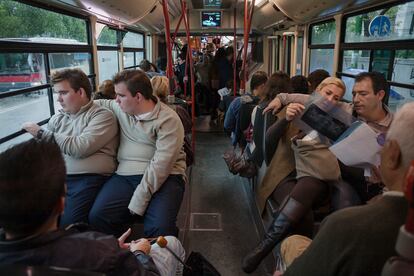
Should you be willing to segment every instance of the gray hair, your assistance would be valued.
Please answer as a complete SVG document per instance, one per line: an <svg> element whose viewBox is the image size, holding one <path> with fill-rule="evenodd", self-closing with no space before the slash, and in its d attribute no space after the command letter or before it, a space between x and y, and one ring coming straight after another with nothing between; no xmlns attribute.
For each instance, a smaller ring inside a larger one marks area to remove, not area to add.
<svg viewBox="0 0 414 276"><path fill-rule="evenodd" d="M393 121L387 134L387 140L396 140L399 145L401 151L402 157L402 163L404 167L408 167L413 159L414 161L414 141L413 137L412 132L414 128L414 102L410 102L403 105L398 111L395 115Z"/></svg>

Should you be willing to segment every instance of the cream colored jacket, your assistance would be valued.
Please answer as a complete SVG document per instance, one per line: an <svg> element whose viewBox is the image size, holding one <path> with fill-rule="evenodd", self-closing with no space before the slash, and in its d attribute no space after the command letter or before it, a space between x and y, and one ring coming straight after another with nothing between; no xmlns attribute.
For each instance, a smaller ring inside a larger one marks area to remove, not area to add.
<svg viewBox="0 0 414 276"><path fill-rule="evenodd" d="M115 170L117 165L116 154L119 140L118 135L118 127L115 116L108 109L98 106L91 101L85 105L75 114L66 113L61 110L56 114L52 116L43 135L48 136L53 135L64 156L68 175L92 173L97 174L112 174Z"/></svg>
<svg viewBox="0 0 414 276"><path fill-rule="evenodd" d="M185 159L185 153L183 149L184 137L184 129L180 119L176 112L158 100L153 110L146 119L137 120L136 117L129 115L122 111L118 104L113 100L99 100L95 101L100 105L108 108L113 111L118 120L120 128L120 144L118 152L118 158L119 164L116 173L120 175L143 175L142 179L135 191L128 207L133 212L139 215L144 215L146 209L151 199L152 195L159 190L169 175L181 175L185 177L186 164Z"/></svg>

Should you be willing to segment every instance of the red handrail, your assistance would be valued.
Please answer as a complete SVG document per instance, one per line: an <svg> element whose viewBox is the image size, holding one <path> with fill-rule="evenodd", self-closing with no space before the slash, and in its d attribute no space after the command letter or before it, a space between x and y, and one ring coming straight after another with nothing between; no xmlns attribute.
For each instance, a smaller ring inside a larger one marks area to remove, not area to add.
<svg viewBox="0 0 414 276"><path fill-rule="evenodd" d="M165 34L167 49L167 67L166 74L170 81L170 94L173 95L172 83L173 81L176 88L177 86L174 77L172 54L172 45L175 40L179 27L182 21L184 21L186 31L187 41L187 47L186 66L185 70L187 71L187 67L189 63L190 68L191 90L192 99L191 103L192 109L192 148L195 156L195 124L195 96L194 85L193 62L191 57L192 49L190 43L190 39L189 24L187 16L187 12L186 3L181 0L181 15L178 23L175 30L173 39L171 41L170 27L169 16L167 4L167 0L162 0L163 12L164 16L165 28ZM184 92L186 96L186 85L184 85ZM184 74L187 75L187 73Z"/></svg>
<svg viewBox="0 0 414 276"><path fill-rule="evenodd" d="M170 28L169 15L167 5L167 0L162 0L163 12L164 16L165 28L165 36L167 49L167 63L166 74L170 82L170 95L172 95L173 94L172 83L174 75L173 68L172 63L173 65L172 56L172 50L171 43Z"/></svg>
<svg viewBox="0 0 414 276"><path fill-rule="evenodd" d="M237 58L237 43L236 24L236 18L237 14L236 10L236 6L235 4L234 10L233 21L234 25L234 29L233 36L234 34L233 41L233 81L233 88L234 96L236 96L236 80L237 82L236 75L237 73L236 68L237 62L236 64Z"/></svg>
<svg viewBox="0 0 414 276"><path fill-rule="evenodd" d="M250 10L249 11L248 4L248 0L244 0L244 38L243 53L242 62L243 60L242 67L243 77L240 85L241 89L245 90L245 84L248 77L248 73L246 69L247 59L247 55L248 41L251 27L251 23L253 16L254 10L255 0L252 1L251 4Z"/></svg>
<svg viewBox="0 0 414 276"><path fill-rule="evenodd" d="M195 154L195 139L196 141L195 132L195 92L194 73L193 66L192 51L192 47L190 41L190 28L188 19L187 14L187 9L186 2L181 0L181 5L183 17L183 19L186 31L187 43L187 49L188 63L186 63L186 67L189 66L190 68L190 77L191 89L192 105L191 103L192 111L192 126L193 124L192 131L192 149Z"/></svg>

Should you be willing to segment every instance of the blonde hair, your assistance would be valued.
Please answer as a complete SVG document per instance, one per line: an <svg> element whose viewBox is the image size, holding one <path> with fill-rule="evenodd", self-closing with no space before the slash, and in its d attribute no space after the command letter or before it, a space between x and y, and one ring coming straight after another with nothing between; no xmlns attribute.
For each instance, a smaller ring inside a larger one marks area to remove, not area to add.
<svg viewBox="0 0 414 276"><path fill-rule="evenodd" d="M158 97L162 102L166 102L167 96L169 93L169 80L167 77L163 76L154 76L151 80L151 84L153 88L153 91L154 95Z"/></svg>
<svg viewBox="0 0 414 276"><path fill-rule="evenodd" d="M317 86L315 90L319 92L320 91L326 86L332 84L342 89L345 95L346 89L345 83L340 79L335 77L327 77Z"/></svg>

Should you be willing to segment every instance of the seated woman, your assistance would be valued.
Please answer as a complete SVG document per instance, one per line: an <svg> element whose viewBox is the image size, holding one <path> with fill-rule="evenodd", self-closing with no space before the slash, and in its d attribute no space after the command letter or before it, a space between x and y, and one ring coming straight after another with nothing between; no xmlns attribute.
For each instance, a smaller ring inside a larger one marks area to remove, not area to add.
<svg viewBox="0 0 414 276"><path fill-rule="evenodd" d="M94 96L94 100L101 99L115 99L116 97L114 86L112 80L105 80L99 85L98 90L98 91Z"/></svg>
<svg viewBox="0 0 414 276"><path fill-rule="evenodd" d="M327 195L329 191L329 184L325 181L319 180L313 175L300 172L297 155L295 155L296 167L298 172L296 178L296 184L284 203L280 207L264 238L243 260L242 268L245 272L249 273L255 270L265 256L266 257L277 244L283 240L311 209L313 205L319 201ZM344 94L346 90L345 85L342 80L332 77L326 79L317 87L316 91L328 101L332 103L337 104ZM285 122L291 121L298 116L304 110L303 101L300 103L293 103L288 106L286 110L286 117ZM339 166L335 157L326 147L325 150L321 150L321 159L333 161L332 164L328 164L329 169L321 166L324 170L331 169L338 172L337 178L339 175ZM323 149L321 141L317 141L316 143L311 145L310 152L314 147L314 151ZM298 146L303 140L297 138L296 142ZM304 97L304 99L308 99L310 95L299 95ZM336 177L335 174L332 178Z"/></svg>
<svg viewBox="0 0 414 276"><path fill-rule="evenodd" d="M186 161L187 167L193 164L193 153L190 139L188 135L191 134L192 126L192 122L190 117L186 109L179 105L169 104L167 102L167 97L169 93L169 79L164 76L155 76L151 78L151 82L153 89L153 94L159 98L162 102L167 104L173 109L174 109L180 118L182 123L184 127L184 132L185 136L184 141L184 148L186 155Z"/></svg>

